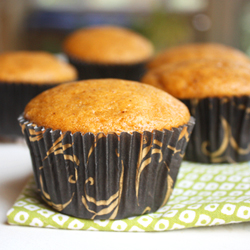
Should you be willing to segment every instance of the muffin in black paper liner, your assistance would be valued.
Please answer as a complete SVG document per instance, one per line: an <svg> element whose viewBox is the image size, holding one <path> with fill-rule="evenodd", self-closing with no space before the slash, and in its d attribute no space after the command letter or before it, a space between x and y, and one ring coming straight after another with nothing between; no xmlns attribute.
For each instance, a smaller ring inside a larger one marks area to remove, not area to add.
<svg viewBox="0 0 250 250"><path fill-rule="evenodd" d="M121 79L139 81L146 71L146 65L153 56L154 54L154 47L151 41L135 31L120 26L110 25L100 25L96 26L93 26L81 28L76 30L67 36L66 37L62 45L62 49L65 54L72 65L76 66L80 80L91 79L116 78Z"/></svg>
<svg viewBox="0 0 250 250"><path fill-rule="evenodd" d="M18 136L22 136L19 124L17 120L19 116L23 111L28 102L34 97L40 93L50 88L57 86L59 84L38 84L20 83L12 82L14 83L6 82L0 82L0 136L5 136L10 138L12 137L14 138Z"/></svg>
<svg viewBox="0 0 250 250"><path fill-rule="evenodd" d="M18 116L22 113L26 105L29 101L40 93L59 84L73 81L77 79L77 74L76 69L56 56L43 51L24 51L13 51L5 52L0 54L0 136L3 137L17 139L15 138L22 135L17 120Z"/></svg>
<svg viewBox="0 0 250 250"><path fill-rule="evenodd" d="M61 212L76 217L88 219L119 219L154 212L166 203L173 189L181 162L191 133L195 122L192 116L188 124L168 130L138 133L138 132L129 133L123 132L119 135L112 133L106 135L102 133L95 134L89 133L85 134L66 132L38 127L20 116L19 121L30 151L36 183L41 197L48 205Z"/></svg>
<svg viewBox="0 0 250 250"><path fill-rule="evenodd" d="M127 80L130 80L139 81L141 78L146 72L146 67L147 61L138 63L130 64L102 64L87 62L85 62L79 59L73 58L72 56L68 55L67 56L67 57L70 63L71 64L76 68L79 76L79 80L92 79L115 78Z"/></svg>
<svg viewBox="0 0 250 250"><path fill-rule="evenodd" d="M199 99L184 99L182 100L190 110L191 115L195 117L196 121L196 124L186 150L185 160L206 163L230 163L248 161L250 160L250 96L242 96L240 97L225 97L219 98L219 97Z"/></svg>

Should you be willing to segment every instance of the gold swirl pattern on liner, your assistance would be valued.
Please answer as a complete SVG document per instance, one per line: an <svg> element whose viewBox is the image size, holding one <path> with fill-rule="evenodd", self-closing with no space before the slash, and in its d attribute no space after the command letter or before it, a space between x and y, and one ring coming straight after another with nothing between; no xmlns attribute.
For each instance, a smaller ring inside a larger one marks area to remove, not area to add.
<svg viewBox="0 0 250 250"><path fill-rule="evenodd" d="M148 207L146 207L142 213L143 214L147 213L147 212L151 211L151 209L148 205Z"/></svg>
<svg viewBox="0 0 250 250"><path fill-rule="evenodd" d="M164 160L163 163L166 167L169 172L170 170L170 169L166 162Z"/></svg>
<svg viewBox="0 0 250 250"><path fill-rule="evenodd" d="M94 198L87 195L85 189L85 194L86 200L82 195L82 202L85 206L88 211L94 214L92 218L94 218L98 215L102 215L107 214L114 210L113 214L111 215L110 219L114 219L118 212L118 209L121 197L123 181L124 170L123 161L122 163L122 171L120 181L120 187L118 191L107 200L103 200L97 201ZM53 144L51 148L46 152L46 156L43 160L47 159L49 155L53 153L54 155L63 154L65 160L69 160L76 163L79 167L80 162L76 155L68 155L63 152L72 146L72 144L62 144L62 139L63 135L61 135ZM55 204L50 201L50 196L44 191L43 186L42 180L40 177L40 182L42 189L42 193L46 199L45 199L47 203L60 211L68 205L72 201L74 194L72 195L71 200L64 204ZM97 213L89 209L87 202L91 202L98 206L102 206L104 205L109 207L103 209ZM89 159L89 158L97 145L99 139L105 136L103 134L99 134L95 141L93 146L89 149L87 164ZM68 181L73 184L77 183L78 177L78 173L75 167L75 180L73 175L69 176ZM86 180L85 184L90 183L90 185L94 185L94 180L91 176Z"/></svg>
<svg viewBox="0 0 250 250"><path fill-rule="evenodd" d="M77 166L79 166L80 162L77 157L76 155L72 155L74 156L64 154L64 151L69 148L73 146L73 144L62 144L62 140L63 136L62 134L53 144L51 148L45 153L47 154L46 156L43 160L47 159L48 156L53 153L54 155L63 154L65 160L69 160L76 163Z"/></svg>
<svg viewBox="0 0 250 250"><path fill-rule="evenodd" d="M93 177L89 177L85 182L84 191L86 197L82 196L82 203L89 212L93 214L92 219L96 218L96 216L104 215L112 213L109 219L115 219L118 213L123 190L124 166L123 160L121 161L122 167L121 173L119 181L119 187L117 192L112 195L106 200L101 200L97 201L94 197L89 196L86 192L86 185L94 185L95 181ZM146 136L142 136L141 140L142 140L137 166L136 173L136 178L135 182L136 188L136 196L138 205L139 207L139 194L140 178L143 171L151 162L153 154L159 154L159 158L158 163L162 162L163 158L162 149L163 143L155 139L148 146L144 145L149 142L149 138ZM54 142L50 149L46 152L46 156L44 157L43 161L47 159L50 154L58 155L63 154L64 159L72 162L79 166L80 162L76 155L69 155L64 151L73 146L73 144L62 144L63 134L61 134L59 138ZM41 188L41 192L43 200L49 205L56 209L56 210L61 211L71 203L75 194L73 191L71 198L65 203L63 204L56 204L51 201L51 197L44 189L43 181L41 174L39 179ZM89 163L89 159L97 146L99 140L106 135L100 133L95 139L94 143L89 150L87 160L87 164ZM168 189L166 193L163 203L165 204L172 192L173 181L169 174L167 178L168 182ZM36 132L30 128L30 134L33 142L40 140L43 136L43 132ZM178 141L184 138L188 141L189 139L189 134L185 125L182 129L178 139ZM68 181L73 184L76 184L78 179L78 170L79 169L75 168L75 174L69 176ZM97 212L90 209L88 203L93 203L97 206L107 206L106 208L102 208L101 210ZM177 149L168 145L168 148L174 151L174 154L180 152L182 149ZM152 209L147 205L142 214L152 210ZM119 159L120 156L116 148L115 153ZM150 151L150 157L147 159L147 155ZM164 162L168 170L169 172L169 168L165 162ZM39 169L40 170L44 169L42 165Z"/></svg>
<svg viewBox="0 0 250 250"><path fill-rule="evenodd" d="M173 154L179 153L181 150L182 149L178 149L177 151L176 147L173 147L169 145L167 147L173 151L174 151Z"/></svg>
<svg viewBox="0 0 250 250"><path fill-rule="evenodd" d="M136 175L136 184L135 182L136 190L137 204L140 205L139 202L139 193L140 177L143 170L151 163L153 153L154 154L160 154L159 161L157 162L161 163L163 159L162 152L162 142L158 141L159 140L154 139L153 144L151 141L150 145L149 145L144 148L143 147L148 141L148 137L144 137L143 139L143 145L141 142L141 146L138 161ZM188 143L189 139L189 134L186 126L184 126L179 136L178 141L180 141L184 136L185 138ZM169 176L168 175L168 180L171 184L168 188L168 190L165 199L167 200L171 194L172 190L173 181L171 177ZM173 154L180 153L181 149L176 150L176 147L173 147L169 145L167 147L173 151ZM145 159L146 155L148 154L151 149L151 155L149 158ZM161 148L152 148L157 145L157 146ZM179 156L183 157L185 155L183 154ZM169 169L166 163L164 162L166 165L168 169L169 171ZM146 141L144 138L147 138Z"/></svg>
<svg viewBox="0 0 250 250"><path fill-rule="evenodd" d="M76 155L71 156L73 155L68 155L64 154L64 159L67 160L72 161L70 162L75 162L78 167L80 163L80 162Z"/></svg>
<svg viewBox="0 0 250 250"><path fill-rule="evenodd" d="M167 191L164 199L161 206L160 207L164 206L167 202L171 194L172 194L174 181L173 180L169 174L168 175L167 180ZM168 171L168 173L169 173L170 169L166 162L164 160L163 164L164 163Z"/></svg>
<svg viewBox="0 0 250 250"><path fill-rule="evenodd" d="M89 177L85 182L86 185L89 181L90 185L92 185L94 184L94 180L93 177Z"/></svg>
<svg viewBox="0 0 250 250"><path fill-rule="evenodd" d="M151 158L153 154L160 154L159 163L163 160L161 148L162 146L162 142L158 141L159 140L154 139L154 141L150 143L151 144L142 149L143 145L145 145L145 143L141 144L141 146L138 161L136 173L136 180L135 184L136 190L137 203L139 206L139 193L140 177L142 172L151 162L152 158ZM146 155L148 154L151 149L151 157L145 159ZM160 147L160 148L152 148L156 145ZM144 138L143 141L144 143ZM146 142L148 141L147 139Z"/></svg>
<svg viewBox="0 0 250 250"><path fill-rule="evenodd" d="M179 154L180 157L183 158L184 158L185 154L184 152L183 154Z"/></svg>
<svg viewBox="0 0 250 250"><path fill-rule="evenodd" d="M242 148L240 148L236 141L233 137L230 125L228 123L225 118L221 116L221 122L224 133L222 142L220 146L216 151L212 152L208 151L207 148L209 146L209 142L207 141L203 142L201 147L203 154L204 154L210 157L212 162L217 163L221 162L226 159L228 160L230 158L224 156L224 158L222 155L226 150L229 145L231 145L235 151L237 151L238 154L245 155L250 153L250 145L249 143L246 149ZM231 158L232 162L235 162L232 160Z"/></svg>
<svg viewBox="0 0 250 250"><path fill-rule="evenodd" d="M26 124L24 122L23 124L21 123L18 124L20 125L22 134L24 134L24 132L26 128Z"/></svg>
<svg viewBox="0 0 250 250"><path fill-rule="evenodd" d="M32 143L33 142L41 140L43 137L43 135L44 131L40 131L36 132L35 130L31 129L29 129L29 135L30 133L29 139Z"/></svg>
<svg viewBox="0 0 250 250"><path fill-rule="evenodd" d="M62 144L62 140L63 136L61 133L61 136L55 141L50 149L46 152L46 156L44 157L43 161L47 159L49 155L53 153L55 155L62 154L65 160L68 160L74 163L78 166L80 165L80 162L76 155L68 155L64 153L65 150L73 146L73 144ZM77 182L78 178L78 173L76 167L75 169L75 176L71 175L69 176L68 181L69 182L73 184L74 184ZM76 179L73 179L74 178Z"/></svg>
<svg viewBox="0 0 250 250"><path fill-rule="evenodd" d="M95 136L94 142L94 146L93 144L89 151L87 159L87 164L88 166L89 159L92 153L96 147L99 139L103 138L104 136L105 138L104 134L98 134L96 138Z"/></svg>
<svg viewBox="0 0 250 250"><path fill-rule="evenodd" d="M213 159L213 163L219 163L227 161L229 163L236 163L231 157L227 155L228 156L217 157Z"/></svg>
<svg viewBox="0 0 250 250"><path fill-rule="evenodd" d="M189 128L185 127L184 127L181 132L179 136L178 141L182 139L184 136L186 140L188 143L189 139L189 134L187 129Z"/></svg>
<svg viewBox="0 0 250 250"><path fill-rule="evenodd" d="M123 161L122 160L122 170L119 182L119 188L117 192L108 199L107 200L103 200L97 201L92 197L91 197L86 194L86 190L84 190L85 192L85 196L86 197L82 196L82 202L88 211L94 214L91 218L92 219L99 215L103 215L111 213L113 210L113 214L112 214L109 219L114 219L116 216L118 212L121 198L123 187L124 166ZM97 206L105 205L109 207L103 209L98 212L96 212L90 209L88 205L88 202L92 202L93 203Z"/></svg>
<svg viewBox="0 0 250 250"><path fill-rule="evenodd" d="M141 139L140 148L138 160L136 172L136 178L135 182L136 186L136 192L137 202L139 206L139 196L138 198L139 191L140 175L143 169L151 162L151 158L148 158L145 163L145 159L144 162L144 164L143 161L144 157L146 156L151 148L152 141L149 146L148 146L143 149L143 145L147 144L147 140L145 135L144 139L142 136ZM142 163L143 165L142 167Z"/></svg>
<svg viewBox="0 0 250 250"><path fill-rule="evenodd" d="M159 162L161 162L163 158L161 149L157 149L156 148L152 149L152 155L155 154L160 154Z"/></svg>
<svg viewBox="0 0 250 250"><path fill-rule="evenodd" d="M42 195L42 199L50 206L59 211L61 211L71 203L73 199L75 193L73 192L71 197L70 200L63 204L56 204L52 202L49 194L45 192L43 185L42 177L40 174L39 180L41 188Z"/></svg>
<svg viewBox="0 0 250 250"><path fill-rule="evenodd" d="M158 145L160 147L162 147L163 143L162 145L162 142L158 141L159 140L154 139L153 144Z"/></svg>
<svg viewBox="0 0 250 250"><path fill-rule="evenodd" d="M75 180L73 179L74 177L73 175L70 175L68 179L68 182L74 184L77 182L78 178L78 172L76 168L75 167Z"/></svg>
<svg viewBox="0 0 250 250"><path fill-rule="evenodd" d="M244 155L249 154L250 152L250 142L248 145L246 149L240 148L239 146L233 137L231 132L231 128L230 131L230 136L231 134L230 139L230 144L239 154Z"/></svg>
<svg viewBox="0 0 250 250"><path fill-rule="evenodd" d="M123 161L121 161L122 165L122 170L120 179L119 184L119 195L117 201L117 205L113 213L109 219L115 219L116 216L118 212L119 208L122 195L123 187L124 170L124 166Z"/></svg>
<svg viewBox="0 0 250 250"><path fill-rule="evenodd" d="M52 202L45 199L43 195L42 194L42 199L50 206L59 211L61 211L69 205L72 201L74 196L74 192L73 192L71 197L69 201L63 204L56 204Z"/></svg>
<svg viewBox="0 0 250 250"><path fill-rule="evenodd" d="M120 154L119 154L117 149L115 149L116 156L119 157L120 157Z"/></svg>
<svg viewBox="0 0 250 250"><path fill-rule="evenodd" d="M39 179L42 193L46 199L50 200L51 199L49 194L45 192L43 185L42 176L41 174L39 178Z"/></svg>
<svg viewBox="0 0 250 250"><path fill-rule="evenodd" d="M90 196L86 194L86 189L85 192L85 198L83 197L84 200L86 197L86 201L93 203L98 206L102 206L102 205L106 206L113 202L118 196L119 195L119 191L118 191L107 199L108 200L102 200L96 201L95 198L91 197Z"/></svg>
<svg viewBox="0 0 250 250"><path fill-rule="evenodd" d="M173 190L173 184L174 182L170 175L168 175L167 180L167 186L168 186L167 190L166 195L162 204L160 207L164 206L167 202Z"/></svg>

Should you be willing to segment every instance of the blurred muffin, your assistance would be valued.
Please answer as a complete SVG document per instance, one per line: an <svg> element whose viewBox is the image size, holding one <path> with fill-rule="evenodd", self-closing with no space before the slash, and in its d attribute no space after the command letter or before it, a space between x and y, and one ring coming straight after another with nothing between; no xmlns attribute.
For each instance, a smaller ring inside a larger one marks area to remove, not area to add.
<svg viewBox="0 0 250 250"><path fill-rule="evenodd" d="M63 50L69 58L69 60L78 70L80 79L107 78L119 78L131 80L139 80L145 71L145 65L152 56L154 51L152 43L147 39L140 35L130 30L121 27L111 26L96 26L78 30L74 32L66 38L63 44Z"/></svg>
<svg viewBox="0 0 250 250"><path fill-rule="evenodd" d="M250 160L250 121L249 117L250 113L250 64L236 63L232 61L211 59L205 59L201 60L192 60L163 66L150 71L143 77L142 82L155 86L182 100L188 107L191 113L196 119L196 125L194 130L186 152L186 159L191 161L208 162L237 162Z"/></svg>
<svg viewBox="0 0 250 250"><path fill-rule="evenodd" d="M51 54L44 52L36 52L21 51L17 52L8 52L0 54L0 130L0 135L5 136L14 136L21 135L19 126L17 120L18 117L23 110L26 104L35 96L43 91L60 83L76 80L77 76L77 73L73 66L61 61Z"/></svg>
<svg viewBox="0 0 250 250"><path fill-rule="evenodd" d="M45 202L55 209L76 217L91 219L118 219L155 211L166 203L172 191L187 143L194 124L187 108L184 104L166 93L151 86L135 82L115 79L101 79L84 81L68 84L63 84L52 89L47 90L36 97L26 106L24 115L19 118L20 124L30 150L37 184L40 193Z"/></svg>
<svg viewBox="0 0 250 250"><path fill-rule="evenodd" d="M233 61L235 62L250 63L250 59L246 55L240 51L234 48L220 44L212 43L197 43L195 44L188 44L171 48L161 52L152 59L147 65L147 69L153 69L161 66L165 64L175 63L189 60L198 59L221 59Z"/></svg>

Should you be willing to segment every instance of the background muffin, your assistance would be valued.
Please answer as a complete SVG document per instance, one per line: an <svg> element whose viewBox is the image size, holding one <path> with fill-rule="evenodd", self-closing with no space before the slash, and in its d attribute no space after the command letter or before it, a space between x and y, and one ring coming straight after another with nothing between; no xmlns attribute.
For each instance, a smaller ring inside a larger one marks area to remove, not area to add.
<svg viewBox="0 0 250 250"><path fill-rule="evenodd" d="M24 117L20 117L20 123L30 150L38 189L46 203L58 210L77 217L92 219L118 219L155 211L167 202L175 182L184 151L194 124L185 105L166 93L151 86L129 81L110 79L103 80L93 80L61 85L46 91L33 99L25 108Z"/></svg>
<svg viewBox="0 0 250 250"><path fill-rule="evenodd" d="M119 78L131 80L139 80L145 71L145 64L152 56L154 51L152 43L142 36L130 30L121 27L111 26L96 26L77 30L67 37L63 45L63 50L69 58L70 62L78 69L80 79L107 78Z"/></svg>
<svg viewBox="0 0 250 250"><path fill-rule="evenodd" d="M249 58L245 54L238 50L232 47L226 46L221 44L211 43L197 43L193 44L188 44L167 49L161 52L152 59L147 65L147 69L153 69L161 66L165 64L175 63L189 60L198 59L221 59L233 61L235 62L250 63Z"/></svg>
<svg viewBox="0 0 250 250"><path fill-rule="evenodd" d="M20 51L18 52L8 52L0 54L0 130L0 135L7 136L12 136L21 135L17 120L18 117L23 110L26 104L35 96L43 91L60 83L76 80L77 76L76 70L70 65L61 61L49 53L43 52L36 52Z"/></svg>
<svg viewBox="0 0 250 250"><path fill-rule="evenodd" d="M183 101L188 106L191 113L196 119L196 125L186 152L186 160L204 162L225 162L246 161L250 160L250 133L249 129L250 125L249 117L250 101L250 64L236 63L231 61L211 59L204 59L202 60L192 60L163 66L149 72L143 77L142 82L147 83L162 89Z"/></svg>

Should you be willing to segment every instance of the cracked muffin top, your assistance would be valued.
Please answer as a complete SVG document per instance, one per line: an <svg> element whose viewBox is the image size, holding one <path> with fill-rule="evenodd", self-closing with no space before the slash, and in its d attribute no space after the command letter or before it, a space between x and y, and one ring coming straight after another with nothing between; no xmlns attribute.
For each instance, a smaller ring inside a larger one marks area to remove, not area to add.
<svg viewBox="0 0 250 250"><path fill-rule="evenodd" d="M238 63L226 60L206 59L200 60L193 60L161 66L161 67L148 71L144 76L141 81L156 87L165 91L177 98L182 99L198 98L232 96L250 95L250 64L244 63Z"/></svg>

